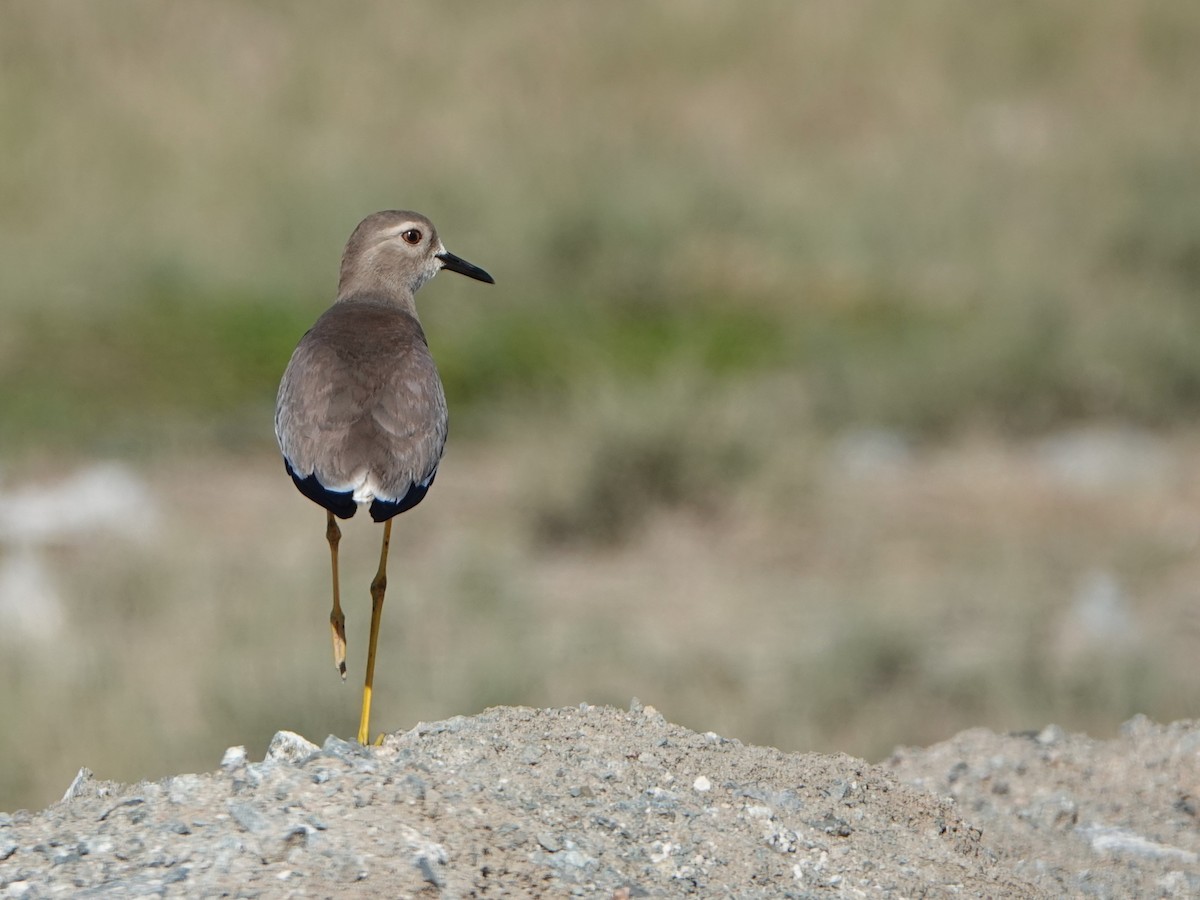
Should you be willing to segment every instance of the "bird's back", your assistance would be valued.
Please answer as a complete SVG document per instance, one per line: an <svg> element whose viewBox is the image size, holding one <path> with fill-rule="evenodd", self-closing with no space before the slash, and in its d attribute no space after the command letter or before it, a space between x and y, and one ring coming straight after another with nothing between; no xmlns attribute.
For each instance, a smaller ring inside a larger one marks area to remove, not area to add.
<svg viewBox="0 0 1200 900"><path fill-rule="evenodd" d="M372 516L379 522L419 503L434 478L447 436L447 411L442 385L417 317L386 298L362 294L340 300L320 317L295 349L279 388L276 411L276 434L288 468L302 492L342 518L353 514L355 502L372 502Z"/></svg>

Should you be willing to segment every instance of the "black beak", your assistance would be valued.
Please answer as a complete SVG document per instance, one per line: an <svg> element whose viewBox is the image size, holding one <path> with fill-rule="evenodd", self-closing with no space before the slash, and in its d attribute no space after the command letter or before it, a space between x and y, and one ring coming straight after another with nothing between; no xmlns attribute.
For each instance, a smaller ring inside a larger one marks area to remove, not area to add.
<svg viewBox="0 0 1200 900"><path fill-rule="evenodd" d="M483 269L449 252L437 253L437 258L443 262L443 268L489 284L495 284L493 277Z"/></svg>

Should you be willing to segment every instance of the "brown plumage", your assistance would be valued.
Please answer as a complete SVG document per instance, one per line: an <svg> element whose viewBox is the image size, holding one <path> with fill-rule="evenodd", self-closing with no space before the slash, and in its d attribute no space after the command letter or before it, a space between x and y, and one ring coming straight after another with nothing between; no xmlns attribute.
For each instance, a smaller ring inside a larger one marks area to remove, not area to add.
<svg viewBox="0 0 1200 900"><path fill-rule="evenodd" d="M369 502L375 522L399 513L406 499L418 501L434 478L447 435L447 409L441 383L418 319L392 302L368 293L340 300L319 318L297 347L280 388L276 427L285 460L301 491L343 519L353 515L357 502ZM303 482L315 476L310 488ZM304 377L288 377L299 371Z"/></svg>
<svg viewBox="0 0 1200 900"><path fill-rule="evenodd" d="M327 530L333 573L333 610L331 614L335 663L345 678L345 634L339 599L337 552L340 533L334 517L350 518L360 503L369 503L373 520L386 523L379 570L372 585L373 613L359 740L366 743L379 614L386 585L386 561L392 517L420 503L435 478L447 435L447 410L443 389L416 312L414 293L443 268L494 284L487 272L446 251L430 220L411 211L383 211L365 218L352 234L343 253L337 299L302 338L288 365L278 391L275 421L276 433L287 470L301 492L327 510Z"/></svg>

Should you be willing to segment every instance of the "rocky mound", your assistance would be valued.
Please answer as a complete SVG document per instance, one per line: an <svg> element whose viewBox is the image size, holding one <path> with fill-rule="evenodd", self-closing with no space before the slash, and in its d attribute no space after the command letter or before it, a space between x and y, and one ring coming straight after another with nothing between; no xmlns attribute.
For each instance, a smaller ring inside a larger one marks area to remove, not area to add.
<svg viewBox="0 0 1200 900"><path fill-rule="evenodd" d="M370 749L331 737L320 748L289 732L277 735L262 762L249 762L241 747L228 751L219 771L129 786L93 780L83 771L63 801L41 812L0 815L0 886L8 896L539 896L543 895L805 897L828 893L864 896L1193 896L1200 892L1200 834L1196 812L1200 727L1191 722L1162 727L1136 720L1112 743L1065 736L1053 727L1033 736L1001 736L974 730L928 750L901 750L883 767L842 755L789 754L675 726L636 702L629 712L593 707L541 710L505 708L414 728Z"/></svg>

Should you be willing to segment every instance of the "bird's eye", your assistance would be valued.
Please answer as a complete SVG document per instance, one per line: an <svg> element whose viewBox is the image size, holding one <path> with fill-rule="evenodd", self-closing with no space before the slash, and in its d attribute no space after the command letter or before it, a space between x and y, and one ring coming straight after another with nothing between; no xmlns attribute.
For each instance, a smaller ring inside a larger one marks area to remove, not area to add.
<svg viewBox="0 0 1200 900"><path fill-rule="evenodd" d="M419 244L422 238L422 234L420 230L414 229L410 229L402 233L402 237L405 242L411 245L415 245Z"/></svg>

